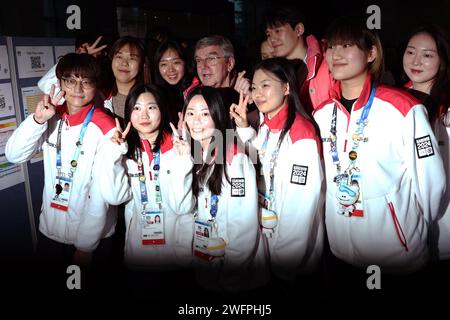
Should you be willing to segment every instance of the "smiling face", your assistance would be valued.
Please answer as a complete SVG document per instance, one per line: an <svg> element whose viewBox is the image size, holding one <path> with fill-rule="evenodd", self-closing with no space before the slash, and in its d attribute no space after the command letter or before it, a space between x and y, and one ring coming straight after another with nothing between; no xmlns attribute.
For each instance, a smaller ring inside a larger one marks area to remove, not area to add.
<svg viewBox="0 0 450 320"><path fill-rule="evenodd" d="M434 80L439 70L440 64L440 60L436 44L433 38L428 33L420 33L413 36L409 41L403 56L403 67L406 74L413 83L413 88L428 94L430 93Z"/></svg>
<svg viewBox="0 0 450 320"><path fill-rule="evenodd" d="M289 24L285 24L281 26L277 26L269 27L266 30L267 39L271 45L273 49L273 55L277 57L284 57L288 59L294 58L295 52L298 45L301 40L300 37L302 33L300 29L304 27L300 22L296 27L296 31Z"/></svg>
<svg viewBox="0 0 450 320"><path fill-rule="evenodd" d="M185 72L185 63L174 49L168 48L164 53L161 58L158 65L160 74L165 81L172 85L176 85L184 76Z"/></svg>
<svg viewBox="0 0 450 320"><path fill-rule="evenodd" d="M73 114L79 111L79 110L93 101L97 90L95 84L90 78L77 77L73 74L69 77L65 77L60 80L60 87L65 93L64 97L66 101L69 113L69 114Z"/></svg>
<svg viewBox="0 0 450 320"><path fill-rule="evenodd" d="M268 114L270 118L277 114L281 109L285 103L289 92L289 85L280 80L274 75L262 69L259 69L254 73L252 85L252 98L260 112Z"/></svg>
<svg viewBox="0 0 450 320"><path fill-rule="evenodd" d="M145 93L140 94L132 111L130 118L132 125L137 131L140 138L149 140L150 143L154 143L158 134L161 121L161 113L156 101L154 95L148 92L143 92Z"/></svg>
<svg viewBox="0 0 450 320"><path fill-rule="evenodd" d="M112 62L112 68L116 81L125 84L134 83L138 74L139 74L141 63L141 59L144 59L138 53L136 49L131 48L129 44L126 44L116 52L113 57Z"/></svg>
<svg viewBox="0 0 450 320"><path fill-rule="evenodd" d="M234 66L234 57L225 57L222 49L217 45L211 45L196 50L195 55L196 66L198 75L201 82L204 86L210 86L218 88L223 87L228 87L230 84L230 73Z"/></svg>
<svg viewBox="0 0 450 320"><path fill-rule="evenodd" d="M210 113L208 106L203 96L199 95L195 95L189 102L186 108L184 119L188 127L191 137L202 145L202 149L206 150L214 134L215 130L215 125Z"/></svg>

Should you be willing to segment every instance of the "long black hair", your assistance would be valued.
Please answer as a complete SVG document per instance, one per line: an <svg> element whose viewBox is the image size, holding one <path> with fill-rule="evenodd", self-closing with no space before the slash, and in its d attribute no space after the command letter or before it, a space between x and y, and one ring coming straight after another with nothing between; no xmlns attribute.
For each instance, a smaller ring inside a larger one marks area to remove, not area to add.
<svg viewBox="0 0 450 320"><path fill-rule="evenodd" d="M194 159L193 176L193 180L192 189L195 196L198 196L200 189L206 182L212 194L221 195L223 176L230 182L227 172L226 165L226 155L230 145L234 143L234 139L227 139L227 130L232 130L231 122L228 111L225 107L221 96L218 89L211 87L206 86L202 87L197 87L190 92L186 99L183 110L183 119L185 116L187 107L193 97L199 95L203 97L207 105L216 130L209 147L211 149L207 150L207 162L203 161L202 151L198 142L191 139L191 152ZM214 166L213 170L207 181L205 180L211 166ZM214 153L215 161L210 164L211 154ZM222 145L216 143L216 142L223 141ZM216 136L221 134L221 138Z"/></svg>
<svg viewBox="0 0 450 320"><path fill-rule="evenodd" d="M161 118L158 135L153 148L152 151L155 152L159 150L162 143L163 143L164 133L170 133L170 124L169 107L166 101L164 94L158 86L152 85L137 84L130 90L125 103L125 112L124 117L125 123L130 122L133 110L140 95L144 93L151 93L154 97L161 114ZM136 161L136 149L140 147L141 144L139 135L136 129L132 126L126 138L128 145L127 157Z"/></svg>
<svg viewBox="0 0 450 320"><path fill-rule="evenodd" d="M289 93L287 97L287 101L288 115L280 135L280 141L284 138L286 134L291 128L297 113L301 115L304 118L312 123L316 130L316 134L318 135L319 129L316 123L305 110L300 100L298 91L299 87L294 66L291 61L290 61L285 58L278 57L264 60L257 64L254 71L261 70L274 76L282 82L289 85Z"/></svg>

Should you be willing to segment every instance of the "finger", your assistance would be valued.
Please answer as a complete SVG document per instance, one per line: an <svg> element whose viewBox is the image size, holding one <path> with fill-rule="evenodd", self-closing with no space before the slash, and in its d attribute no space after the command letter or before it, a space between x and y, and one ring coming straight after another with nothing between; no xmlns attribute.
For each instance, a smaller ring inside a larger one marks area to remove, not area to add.
<svg viewBox="0 0 450 320"><path fill-rule="evenodd" d="M97 48L96 47L101 40L102 38L102 36L99 36L92 45L91 47L93 48Z"/></svg>
<svg viewBox="0 0 450 320"><path fill-rule="evenodd" d="M178 112L178 116L180 120L183 120L183 116L182 112Z"/></svg>
<svg viewBox="0 0 450 320"><path fill-rule="evenodd" d="M244 99L244 96L242 91L240 91L239 102L239 106L242 106L242 103Z"/></svg>
<svg viewBox="0 0 450 320"><path fill-rule="evenodd" d="M116 126L116 130L121 133L122 133L122 129L118 118L115 118Z"/></svg>
<svg viewBox="0 0 450 320"><path fill-rule="evenodd" d="M131 122L128 122L127 126L126 126L125 130L122 134L122 136L124 139L130 130L131 128Z"/></svg>
<svg viewBox="0 0 450 320"><path fill-rule="evenodd" d="M246 71L244 70L238 73L238 79L243 77L245 75Z"/></svg>
<svg viewBox="0 0 450 320"><path fill-rule="evenodd" d="M179 135L177 130L175 126L170 122L170 125L172 129L173 133L175 136L175 137L179 138Z"/></svg>
<svg viewBox="0 0 450 320"><path fill-rule="evenodd" d="M53 105L55 105L59 104L59 103L64 96L66 92L61 90L51 101Z"/></svg>
<svg viewBox="0 0 450 320"><path fill-rule="evenodd" d="M52 99L53 98L55 90L55 86L56 85L52 84L50 90L49 95Z"/></svg>
<svg viewBox="0 0 450 320"><path fill-rule="evenodd" d="M247 96L246 94L243 102L243 107L246 107L248 103L250 96L248 93Z"/></svg>
<svg viewBox="0 0 450 320"><path fill-rule="evenodd" d="M50 96L46 94L43 97L42 102L43 100L43 104L42 104L45 109L48 109L49 102Z"/></svg>
<svg viewBox="0 0 450 320"><path fill-rule="evenodd" d="M99 53L100 52L108 46L106 45L102 45L101 47L92 49L90 53L93 54Z"/></svg>
<svg viewBox="0 0 450 320"><path fill-rule="evenodd" d="M184 141L187 141L187 133L186 126L185 122L183 122L182 131L182 137Z"/></svg>

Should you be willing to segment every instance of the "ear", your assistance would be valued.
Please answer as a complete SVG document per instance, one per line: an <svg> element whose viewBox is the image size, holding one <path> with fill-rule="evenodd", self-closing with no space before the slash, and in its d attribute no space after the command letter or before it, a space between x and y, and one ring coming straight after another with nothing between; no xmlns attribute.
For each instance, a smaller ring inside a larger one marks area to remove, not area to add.
<svg viewBox="0 0 450 320"><path fill-rule="evenodd" d="M303 23L299 22L295 27L294 30L298 38L299 37L303 35L305 30L304 27Z"/></svg>
<svg viewBox="0 0 450 320"><path fill-rule="evenodd" d="M370 51L369 52L367 59L367 62L370 63L374 61L377 57L378 56L378 52L377 47L373 45Z"/></svg>
<svg viewBox="0 0 450 320"><path fill-rule="evenodd" d="M230 56L228 59L227 66L227 71L230 72L232 71L235 65L235 60L234 56Z"/></svg>
<svg viewBox="0 0 450 320"><path fill-rule="evenodd" d="M286 83L286 86L284 94L286 96L290 94L290 90L289 83Z"/></svg>

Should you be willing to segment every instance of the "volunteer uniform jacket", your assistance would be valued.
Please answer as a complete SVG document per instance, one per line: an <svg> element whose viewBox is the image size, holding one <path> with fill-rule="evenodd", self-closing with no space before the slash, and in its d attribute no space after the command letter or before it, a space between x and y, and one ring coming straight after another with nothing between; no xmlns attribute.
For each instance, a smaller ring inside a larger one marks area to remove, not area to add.
<svg viewBox="0 0 450 320"><path fill-rule="evenodd" d="M102 195L108 203L117 205L125 202L125 219L126 233L124 255L126 264L129 268L144 271L163 271L182 266L188 266L192 260L193 216L192 212L193 202L191 187L192 183L192 176L191 172L193 164L189 156L178 156L173 149L171 134L165 134L160 149L160 162L159 179L162 201L165 244L143 245L142 241L140 220L142 212L141 196L138 165L136 161L124 157L128 149L127 143L120 145L109 142L107 146L108 152L104 153L103 165L100 171L100 177L101 185L106 186L102 188ZM152 152L145 152L152 150L148 140L141 140L142 146L142 157L148 200L148 208L155 208L155 199L154 160Z"/></svg>
<svg viewBox="0 0 450 320"><path fill-rule="evenodd" d="M269 252L258 247L258 256L262 253L268 257L270 252L270 263L275 274L280 278L290 281L294 280L297 273L309 273L315 268L320 259L323 249L324 226L323 222L324 204L323 188L324 183L320 152L320 142L312 124L298 114L297 114L291 128L287 133L282 141L274 170L274 198L272 210L276 212L278 219L278 223L271 238L267 238ZM253 147L260 152L266 138L268 130L270 131L264 155L259 157L263 171L258 178L258 185L260 193L267 194L270 186L270 162L273 152L276 148L281 131L287 118L288 109L286 104L272 119L268 119L267 115L260 114L261 125L257 135L253 128L237 128L238 135L243 142L250 141ZM258 246L264 247L265 238L263 234Z"/></svg>
<svg viewBox="0 0 450 320"><path fill-rule="evenodd" d="M321 131L327 185L326 200L326 227L331 250L335 256L353 265L364 268L375 263L385 272L396 273L407 273L416 271L425 265L429 258L429 249L427 243L429 225L438 216L439 204L445 187L444 170L436 139L429 123L425 107L418 103L416 99L403 91L383 86L378 87L367 119L368 123L363 132L363 139L358 145L356 165L360 170L360 187L364 214L348 217L338 214L337 187L333 180L337 172L330 153L331 122L334 104L337 104L337 149L343 172L348 167L349 161L348 155L352 147L352 137L357 127L356 122L360 119L363 107L369 99L371 88L371 80L368 76L360 96L353 105L350 115L340 102L340 82L337 82L332 91L332 99L324 103L314 111L314 117Z"/></svg>
<svg viewBox="0 0 450 320"><path fill-rule="evenodd" d="M446 107L442 106L439 115L434 124L434 131L439 145L445 171L446 183L446 191L442 199L438 220L439 234L438 248L439 252L439 259L450 259L450 106Z"/></svg>
<svg viewBox="0 0 450 320"><path fill-rule="evenodd" d="M258 229L257 204L257 191L255 171L254 167L247 155L238 151L237 147L233 147L228 152L226 162L229 181L223 175L222 182L222 191L218 198L216 221L218 230L218 237L223 239L226 243L224 259L220 262L217 257L212 262L205 261L198 257L194 257L194 266L196 270L196 277L199 284L206 289L217 291L239 291L247 289L253 286L250 280L250 267L256 248ZM211 193L206 183L199 193L196 206L197 215L196 219L207 220L211 219L210 211L211 207Z"/></svg>
<svg viewBox="0 0 450 320"><path fill-rule="evenodd" d="M333 83L333 79L331 73L330 73L324 56L325 54L323 43L319 42L314 36L310 35L306 37L307 50L307 54L305 62L308 70L307 76L300 90L300 95L301 101L307 110L311 112L323 102L329 99L329 93Z"/></svg>
<svg viewBox="0 0 450 320"><path fill-rule="evenodd" d="M102 152L103 147L115 131L115 121L105 113L103 108L95 108L92 118L87 127L82 145L77 167L71 188L68 211L66 212L53 208L50 204L55 193L55 186L57 173L56 162L56 147L59 123L63 121L61 133L61 152L62 172L68 175L71 161L74 155L76 145L83 122L92 105L87 106L75 114L69 115L65 104L57 107L57 112L52 118L42 125L34 121L32 114L25 119L8 140L5 153L8 160L13 163L21 163L29 160L42 148L45 177L39 228L42 233L49 238L62 243L75 245L77 249L89 252L94 250L102 238L112 235L115 227L117 212L116 207L107 205L93 183L101 165L98 154Z"/></svg>

